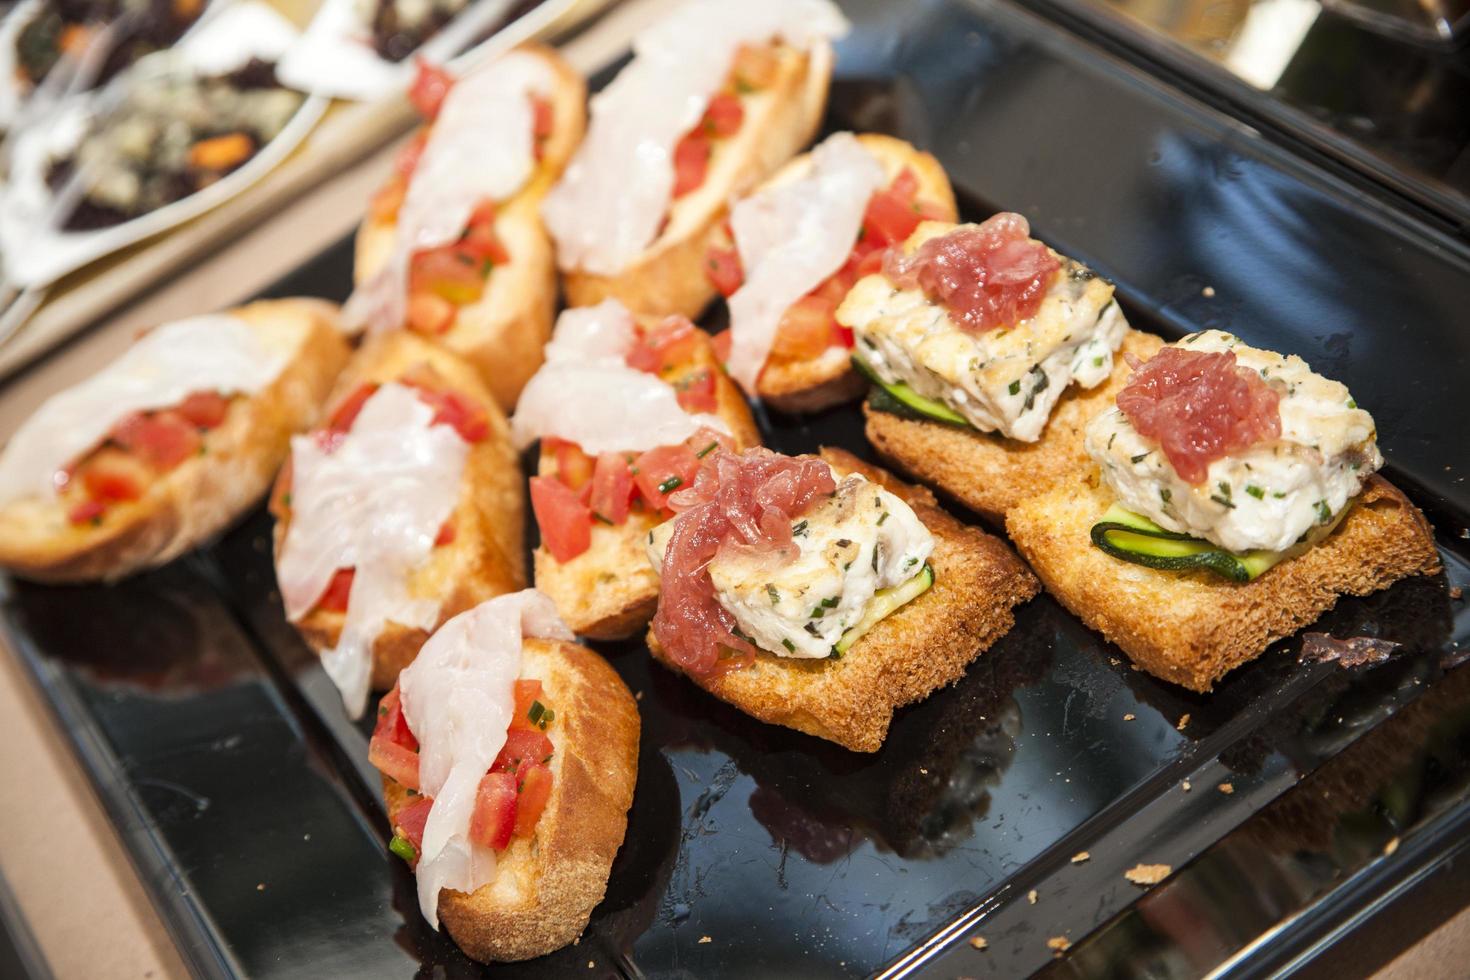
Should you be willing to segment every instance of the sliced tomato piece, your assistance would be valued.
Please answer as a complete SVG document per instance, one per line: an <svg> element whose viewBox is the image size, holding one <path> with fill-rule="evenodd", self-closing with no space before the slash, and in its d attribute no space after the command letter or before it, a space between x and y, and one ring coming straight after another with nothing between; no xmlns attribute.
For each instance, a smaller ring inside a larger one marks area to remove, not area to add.
<svg viewBox="0 0 1470 980"><path fill-rule="evenodd" d="M704 184L707 174L709 160L712 148L709 138L698 130L684 136L675 148L673 161L675 177L672 193L673 198L677 198L696 190Z"/></svg>
<svg viewBox="0 0 1470 980"><path fill-rule="evenodd" d="M379 384L369 382L361 385L339 404L329 420L327 428L333 431L344 433L349 432L364 404L378 390Z"/></svg>
<svg viewBox="0 0 1470 980"><path fill-rule="evenodd" d="M514 686L515 706L509 727L510 731L540 731L540 725L530 719L531 706L543 697L542 681L534 680L516 680Z"/></svg>
<svg viewBox="0 0 1470 980"><path fill-rule="evenodd" d="M485 281L492 263L473 254L457 244L421 250L414 253L409 263L409 293L414 294L431 294L457 306L475 302L483 293Z"/></svg>
<svg viewBox="0 0 1470 980"><path fill-rule="evenodd" d="M620 525L626 522L634 489L634 481L627 458L620 453L608 452L598 456L593 475L589 505L594 515L614 525Z"/></svg>
<svg viewBox="0 0 1470 980"><path fill-rule="evenodd" d="M409 99L415 108L424 118L432 120L437 116L448 93L455 83L454 76L441 66L432 64L423 58L418 58L416 64L416 74L408 93Z"/></svg>
<svg viewBox="0 0 1470 980"><path fill-rule="evenodd" d="M97 500L88 499L80 502L69 509L67 515L69 522L74 525L79 525L99 522L106 509L106 504Z"/></svg>
<svg viewBox="0 0 1470 980"><path fill-rule="evenodd" d="M625 358L629 366L649 373L660 374L685 364L692 358L699 343L699 335L692 323L685 317L674 315L666 318L655 327L642 333Z"/></svg>
<svg viewBox="0 0 1470 980"><path fill-rule="evenodd" d="M137 500L142 496L150 475L141 462L121 452L103 449L96 453L78 469L82 484L89 498L106 503Z"/></svg>
<svg viewBox="0 0 1470 980"><path fill-rule="evenodd" d="M916 197L919 185L917 176L911 167L904 167L894 179L888 188L889 192L899 199L907 202L912 203Z"/></svg>
<svg viewBox="0 0 1470 980"><path fill-rule="evenodd" d="M710 282L723 296L728 297L738 290L743 283L744 276L738 252L735 248L711 248L706 257L706 275Z"/></svg>
<svg viewBox="0 0 1470 980"><path fill-rule="evenodd" d="M456 534L455 526L452 517L443 523L438 532L434 541L434 547L440 547L447 546L455 540Z"/></svg>
<svg viewBox="0 0 1470 980"><path fill-rule="evenodd" d="M718 408L716 381L712 371L708 369L704 369L679 382L676 386L677 390L677 399L681 407L690 412L715 412Z"/></svg>
<svg viewBox="0 0 1470 980"><path fill-rule="evenodd" d="M730 92L722 92L711 98L701 123L701 128L707 136L714 138L728 138L738 132L743 121L744 111L739 96Z"/></svg>
<svg viewBox="0 0 1470 980"><path fill-rule="evenodd" d="M399 810L394 829L412 844L416 852L421 851L423 832L434 801L428 797L421 797Z"/></svg>
<svg viewBox="0 0 1470 980"><path fill-rule="evenodd" d="M395 685L379 702L378 715L373 734L374 738L384 738L389 741L415 751L418 749L418 741L410 729L402 710L399 686Z"/></svg>
<svg viewBox="0 0 1470 980"><path fill-rule="evenodd" d="M556 475L559 480L572 490L580 491L589 483L593 475L595 463L593 459L582 451L576 444L569 441L551 438L547 440L549 450L553 453L556 464Z"/></svg>
<svg viewBox="0 0 1470 980"><path fill-rule="evenodd" d="M490 430L488 411L481 404L457 391L436 389L415 385L421 400L436 410L431 424L449 424L467 443L477 443L488 437ZM405 383L411 383L405 378Z"/></svg>
<svg viewBox="0 0 1470 980"><path fill-rule="evenodd" d="M579 499L577 493L558 480L537 476L529 480L531 501L543 543L551 555L559 562L566 562L585 552L590 545L592 516L589 507Z"/></svg>
<svg viewBox="0 0 1470 980"><path fill-rule="evenodd" d="M516 824L517 795L514 777L508 773L491 771L483 777L478 788L469 830L470 840L495 850L503 850L509 843Z"/></svg>
<svg viewBox="0 0 1470 980"><path fill-rule="evenodd" d="M519 837L531 837L550 796L553 784L553 775L548 767L541 765L536 765L528 769L520 786L514 834Z"/></svg>
<svg viewBox="0 0 1470 980"><path fill-rule="evenodd" d="M771 351L771 356L785 360L802 360L820 355L829 345L832 337L833 313L834 308L830 301L820 296L807 296L791 306L782 317Z"/></svg>
<svg viewBox="0 0 1470 980"><path fill-rule="evenodd" d="M779 58L774 48L768 45L742 44L736 51L732 67L732 76L738 86L750 90L758 90L766 88L774 83L779 67Z"/></svg>
<svg viewBox="0 0 1470 980"><path fill-rule="evenodd" d="M330 612L345 612L348 606L351 589L355 574L355 569L351 568L337 569L332 579L317 604L317 608Z"/></svg>
<svg viewBox="0 0 1470 980"><path fill-rule="evenodd" d="M538 160L539 158L540 144L549 138L553 134L555 122L553 108L549 100L532 95L530 99L533 113L533 139L538 145Z"/></svg>
<svg viewBox="0 0 1470 980"><path fill-rule="evenodd" d="M188 423L199 429L210 429L216 427L222 423L228 411L230 400L217 391L202 391L189 394L176 410Z"/></svg>
<svg viewBox="0 0 1470 980"><path fill-rule="evenodd" d="M899 197L891 189L874 193L869 200L863 218L863 242L875 246L884 247L904 242L919 224L921 217L910 200Z"/></svg>
<svg viewBox="0 0 1470 980"><path fill-rule="evenodd" d="M470 217L459 245L460 249L480 260L483 273L487 277L492 266L509 263L510 257L495 229L497 209L495 201L487 199L480 203Z"/></svg>
<svg viewBox="0 0 1470 980"><path fill-rule="evenodd" d="M382 736L374 736L370 741L368 761L386 776L408 789L420 789L419 772L419 754L414 750Z"/></svg>
<svg viewBox="0 0 1470 980"><path fill-rule="evenodd" d="M854 282L858 279L868 276L881 273L884 259L884 250L874 249L865 253L858 261L853 271Z"/></svg>
<svg viewBox="0 0 1470 980"><path fill-rule="evenodd" d="M550 739L538 729L508 731L506 744L491 767L492 771L512 773L517 784L532 765L546 765L555 750Z"/></svg>
<svg viewBox="0 0 1470 980"><path fill-rule="evenodd" d="M110 439L126 451L135 455L157 469L165 471L170 470L197 453L201 442L197 429L182 416L172 411L163 411L149 414L133 413L116 424L110 434Z"/></svg>
<svg viewBox="0 0 1470 980"><path fill-rule="evenodd" d="M645 501L656 510L666 508L669 495L691 484L700 464L700 458L686 445L657 447L640 455L635 462L637 486Z"/></svg>

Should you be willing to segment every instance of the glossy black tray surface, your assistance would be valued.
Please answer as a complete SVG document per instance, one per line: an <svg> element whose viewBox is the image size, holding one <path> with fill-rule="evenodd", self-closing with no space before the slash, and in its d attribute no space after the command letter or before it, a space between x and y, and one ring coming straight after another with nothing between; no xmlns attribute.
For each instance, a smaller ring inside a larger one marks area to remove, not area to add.
<svg viewBox="0 0 1470 980"><path fill-rule="evenodd" d="M0 624L56 711L188 962L200 976L673 976L1026 975L1043 969L1081 976L1250 975L1352 955L1356 971L1393 950L1365 950L1356 927L1368 913L1401 914L1393 944L1407 944L1467 900L1454 883L1467 821L1470 673L1456 669L1470 626L1458 589L1470 583L1465 378L1470 337L1459 325L1470 291L1464 246L1376 202L1359 188L1019 7L993 2L845 3L858 29L842 44L829 126L891 131L936 152L954 178L969 218L1003 207L1026 212L1040 236L1116 280L1131 321L1170 336L1209 325L1297 354L1347 383L1378 420L1391 473L1433 518L1447 573L1342 603L1315 628L1341 636L1378 635L1404 644L1399 657L1373 670L1297 664L1297 641L1286 641L1203 697L1150 679L1044 595L1019 610L1017 626L952 687L899 714L883 751L869 757L750 720L651 663L639 643L599 646L638 695L644 726L637 795L606 897L577 945L525 965L481 969L421 922L408 870L385 853L386 829L362 729L348 723L320 666L283 619L270 565L268 519L261 511L202 552L111 588L50 588L10 582L0 604ZM866 452L855 408L807 419L761 418L771 445L793 452L832 442ZM350 285L351 246L345 241L271 291L342 299ZM1175 877L1148 893L1122 876L1137 863L1171 865Z"/></svg>

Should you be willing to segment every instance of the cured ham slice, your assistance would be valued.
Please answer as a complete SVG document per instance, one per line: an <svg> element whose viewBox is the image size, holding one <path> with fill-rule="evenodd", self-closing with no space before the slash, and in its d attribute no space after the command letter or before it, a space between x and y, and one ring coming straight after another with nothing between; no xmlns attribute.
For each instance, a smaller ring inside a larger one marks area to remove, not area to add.
<svg viewBox="0 0 1470 980"><path fill-rule="evenodd" d="M514 51L456 82L446 96L409 184L397 221L393 251L384 266L355 292L344 308L344 323L353 329L391 330L404 325L409 263L414 252L458 242L477 206L486 200L499 202L511 197L524 185L535 167L533 94L551 93L555 79L544 59Z"/></svg>
<svg viewBox="0 0 1470 980"><path fill-rule="evenodd" d="M732 211L731 225L742 265L747 272L744 284L729 298L732 344L728 365L731 376L748 392L755 393L758 376L769 355L782 318L786 310L845 264L860 230L870 196L886 182L881 164L849 133L837 133L813 150L811 172L801 179L763 191L736 204Z"/></svg>
<svg viewBox="0 0 1470 980"><path fill-rule="evenodd" d="M433 928L438 928L437 904L441 890L447 888L468 894L493 881L496 867L495 851L470 841L470 826L478 785L504 746L514 709L514 683L521 673L522 645L525 636L571 641L574 637L544 593L530 589L490 600L449 620L428 640L413 663L399 677L402 712L419 745L419 773L421 793L434 801L425 825L416 873L421 912Z"/></svg>
<svg viewBox="0 0 1470 980"><path fill-rule="evenodd" d="M848 23L829 0L692 0L634 39L634 60L591 102L592 116L587 135L560 182L543 203L543 217L557 242L560 267L607 275L617 274L655 240L668 210L674 183L673 149L684 134L696 125L727 78L737 48L746 43L761 44L778 39L801 49L845 33Z"/></svg>
<svg viewBox="0 0 1470 980"><path fill-rule="evenodd" d="M31 495L49 498L58 493L57 477L66 467L101 444L119 422L131 415L178 405L195 392L216 392L225 396L256 393L274 382L295 351L270 347L259 332L241 318L210 314L165 324L143 336L116 360L90 379L50 398L15 433L0 456L0 505Z"/></svg>

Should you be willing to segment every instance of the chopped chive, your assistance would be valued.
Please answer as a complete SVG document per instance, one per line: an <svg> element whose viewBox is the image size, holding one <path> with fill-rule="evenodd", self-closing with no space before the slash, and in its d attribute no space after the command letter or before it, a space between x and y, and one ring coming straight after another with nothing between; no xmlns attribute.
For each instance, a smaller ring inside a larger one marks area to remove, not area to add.
<svg viewBox="0 0 1470 980"><path fill-rule="evenodd" d="M1287 495L1282 492L1272 492L1272 497L1276 499L1283 499Z"/></svg>
<svg viewBox="0 0 1470 980"><path fill-rule="evenodd" d="M411 864L417 859L417 852L412 843L402 836L395 834L389 844L390 852Z"/></svg>
<svg viewBox="0 0 1470 980"><path fill-rule="evenodd" d="M765 587L771 602L774 605L780 602L781 597L779 592L773 584L767 583Z"/></svg>
<svg viewBox="0 0 1470 980"><path fill-rule="evenodd" d="M795 644L788 638L782 638L782 645L790 652L795 652Z"/></svg>
<svg viewBox="0 0 1470 980"><path fill-rule="evenodd" d="M884 511L880 516L877 522L877 526L881 526L887 520L889 516L889 512Z"/></svg>
<svg viewBox="0 0 1470 980"><path fill-rule="evenodd" d="M1265 492L1261 487L1254 485L1247 485L1246 492L1253 497L1257 499L1264 499Z"/></svg>
<svg viewBox="0 0 1470 980"><path fill-rule="evenodd" d="M1358 407L1356 401L1351 398L1347 402L1347 407L1350 409L1355 409Z"/></svg>
<svg viewBox="0 0 1470 980"><path fill-rule="evenodd" d="M1315 504L1320 524L1326 524L1330 522L1332 518L1332 511L1325 500L1320 500Z"/></svg>
<svg viewBox="0 0 1470 980"><path fill-rule="evenodd" d="M1103 366L1104 362L1104 357L1098 356L1093 358L1093 367L1099 367Z"/></svg>
<svg viewBox="0 0 1470 980"><path fill-rule="evenodd" d="M658 491L662 494L667 494L682 485L683 481L681 477L675 475L668 478L657 486Z"/></svg>
<svg viewBox="0 0 1470 980"><path fill-rule="evenodd" d="M877 547L875 547L872 554L872 569L876 574L879 569L879 552Z"/></svg>
<svg viewBox="0 0 1470 980"><path fill-rule="evenodd" d="M804 628L810 634L814 636L820 637L821 633L814 623L808 622Z"/></svg>
<svg viewBox="0 0 1470 980"><path fill-rule="evenodd" d="M815 619L823 617L826 610L821 605L814 607L808 618L811 619Z"/></svg>
<svg viewBox="0 0 1470 980"><path fill-rule="evenodd" d="M530 722L544 730L554 717L554 712L544 706L540 701L536 699L528 709L527 716Z"/></svg>
<svg viewBox="0 0 1470 980"><path fill-rule="evenodd" d="M1223 497L1218 494L1212 494L1210 499L1224 506L1229 509L1235 509L1236 505L1232 503L1230 499Z"/></svg>
<svg viewBox="0 0 1470 980"><path fill-rule="evenodd" d="M1148 457L1151 451L1147 451L1145 452L1131 457L1131 462L1135 464L1139 463Z"/></svg>
<svg viewBox="0 0 1470 980"><path fill-rule="evenodd" d="M1166 488L1160 488L1160 494L1162 502L1166 504L1171 501L1172 494L1170 489Z"/></svg>
<svg viewBox="0 0 1470 980"><path fill-rule="evenodd" d="M821 606L825 608L835 608L838 603L838 599L835 595L821 600Z"/></svg>
<svg viewBox="0 0 1470 980"><path fill-rule="evenodd" d="M1111 434L1107 445L1107 449L1110 450L1116 437L1116 432Z"/></svg>
<svg viewBox="0 0 1470 980"><path fill-rule="evenodd" d="M716 441L711 443L696 453L697 458L703 459L705 457L718 447L718 442Z"/></svg>
<svg viewBox="0 0 1470 980"><path fill-rule="evenodd" d="M792 531L793 536L804 536L808 529L808 521L804 519L793 526Z"/></svg>
<svg viewBox="0 0 1470 980"><path fill-rule="evenodd" d="M1020 381L1016 380L1010 384L1008 390L1010 395L1014 396L1020 393Z"/></svg>
<svg viewBox="0 0 1470 980"><path fill-rule="evenodd" d="M614 521L595 511L592 511L592 515L594 519L602 523L610 526L614 525Z"/></svg>

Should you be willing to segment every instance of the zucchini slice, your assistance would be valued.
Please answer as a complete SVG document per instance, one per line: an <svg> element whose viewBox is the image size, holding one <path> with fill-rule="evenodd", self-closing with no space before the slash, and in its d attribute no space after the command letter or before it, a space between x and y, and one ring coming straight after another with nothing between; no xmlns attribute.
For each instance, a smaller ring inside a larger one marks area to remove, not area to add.
<svg viewBox="0 0 1470 980"><path fill-rule="evenodd" d="M932 567L927 562L919 573L900 585L878 590L870 601L862 619L843 633L833 650L837 656L843 655L876 624L932 587L935 579Z"/></svg>
<svg viewBox="0 0 1470 980"><path fill-rule="evenodd" d="M869 405L875 409L904 417L927 421L934 421L967 428L972 427L967 419L941 402L920 395L903 382L889 383L884 381L856 354L851 358L855 367L871 381L874 386L869 395Z"/></svg>

